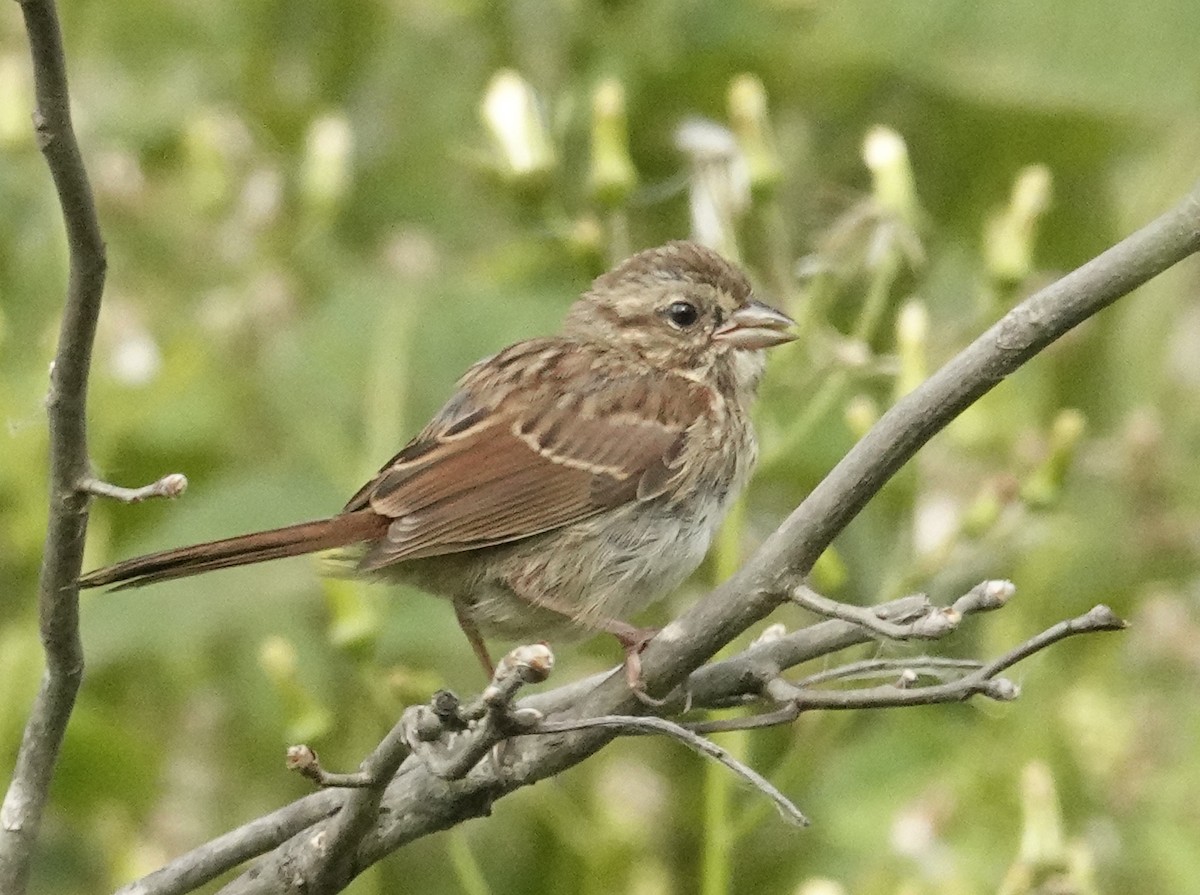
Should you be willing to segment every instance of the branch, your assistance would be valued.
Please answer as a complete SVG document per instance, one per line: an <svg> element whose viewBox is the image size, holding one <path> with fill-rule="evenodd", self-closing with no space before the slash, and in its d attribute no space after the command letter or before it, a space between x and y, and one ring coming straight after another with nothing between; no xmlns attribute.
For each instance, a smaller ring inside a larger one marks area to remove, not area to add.
<svg viewBox="0 0 1200 895"><path fill-rule="evenodd" d="M652 693L668 692L724 645L781 604L829 543L915 452L962 411L1051 342L1157 274L1200 249L1200 188L1199 184L1177 206L1087 264L1019 304L932 377L893 406L770 537L740 571L666 627L643 653L643 677ZM483 813L496 797L572 766L602 747L611 736L603 731L585 730L538 738L525 738L511 745L503 777L478 767L451 791L407 762L385 793L380 821L356 857L358 871L409 841ZM618 676L613 676L563 709L564 720L645 711ZM237 891L266 891L291 859L294 840L276 851L257 871L258 888L244 887Z"/></svg>
<svg viewBox="0 0 1200 895"><path fill-rule="evenodd" d="M47 406L49 426L50 484L49 517L39 584L40 633L48 664L28 719L11 781L0 811L0 892L18 895L26 890L32 856L51 779L82 676L83 660L78 624L78 579L87 524L88 495L78 485L89 473L86 437L86 394L94 334L105 280L106 256L89 183L72 126L61 33L53 0L20 0L31 49L36 98L34 119L37 141L49 167L62 207L69 252L69 280L57 351L51 372Z"/></svg>
<svg viewBox="0 0 1200 895"><path fill-rule="evenodd" d="M502 758L479 762L505 734L502 727L488 734L477 723L492 686L481 699L463 708L449 693L435 696L432 707L411 708L404 715L425 719L421 726L411 724L410 744L421 739L429 750L443 751L432 760L416 748L384 792L374 828L363 838L354 856L324 881L328 892L345 886L354 875L407 841L487 813L496 798L548 775L544 768L530 768L518 741L505 742ZM685 703L722 706L743 703L781 685L779 670L873 639L873 632L855 623L832 619L786 635L774 630L734 658L699 669L688 680L689 701L674 693L665 710L675 711ZM612 737L624 734L665 733L721 760L717 746L679 734L680 725L662 719L631 716L542 720L542 710L576 704L583 693L603 681L607 674L525 699L520 707L504 710L510 735L522 736L524 745L536 738L546 757L567 754L571 765L593 753ZM276 892L298 879L294 871L324 854L332 819L297 834L280 835L278 848L266 861L222 891L239 894ZM1025 656L1071 633L1113 628L1106 619L1083 617L1088 620L1060 624L985 666L979 662L918 658L901 664L875 660L847 665L834 678L853 672L871 673L888 664L905 680L904 669L918 669L936 676L957 673L961 678L986 668L996 675L1018 655ZM875 607L873 615L888 622L907 623L947 612L921 596L911 596ZM1011 584L985 581L951 604L965 616L998 608L997 596L1011 597ZM785 797L749 769L731 765L793 819L800 815ZM1015 689L1004 680L983 684L958 684L954 699L963 699L970 688L997 698L1015 698ZM738 720L727 727L768 726L796 718L795 708L787 704L779 711ZM140 895L175 895L187 889L167 885L129 890ZM166 883L172 866L193 866L198 860L189 854L160 871ZM334 783L378 783L356 774L334 776ZM214 876L237 865L229 863L212 871ZM501 695L493 704L502 705L511 695ZM704 730L722 730L720 721ZM446 789L447 778L459 781ZM304 799L289 808L302 809ZM793 699L791 690L779 698Z"/></svg>
<svg viewBox="0 0 1200 895"><path fill-rule="evenodd" d="M652 692L666 693L685 680L693 701L717 703L763 680L763 673L874 638L861 621L826 620L805 630L757 644L736 658L697 669L709 656L787 599L817 556L915 451L967 406L1065 332L1200 247L1200 185L1174 209L1076 271L1021 303L931 378L892 407L764 544L739 572L665 628L643 654L643 676ZM381 795L377 822L328 885L334 889L405 843L487 813L496 799L581 762L606 744L617 733L585 724L583 729L566 729L508 742L503 763L481 761L460 779L447 783L414 755L407 758ZM525 701L522 705L558 713L557 723L644 712L619 673L576 683ZM224 890L239 893L284 891L291 885L290 869L323 843L329 819L281 841L271 855ZM1065 622L966 676L996 674L1024 655L1094 624L1093 630L1109 630L1110 618ZM875 610L882 620L907 625L932 611L924 598L910 597ZM963 612L990 608L978 595L951 608ZM888 699L909 700L905 688L889 687ZM989 685L998 697L1012 695L1002 686ZM305 799L284 810L305 811ZM164 887L154 892L185 891Z"/></svg>

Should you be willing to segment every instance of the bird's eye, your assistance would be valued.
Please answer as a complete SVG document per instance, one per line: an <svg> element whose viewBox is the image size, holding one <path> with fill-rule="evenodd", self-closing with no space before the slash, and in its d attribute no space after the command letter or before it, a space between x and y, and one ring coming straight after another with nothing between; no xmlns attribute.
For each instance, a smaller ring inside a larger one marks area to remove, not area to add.
<svg viewBox="0 0 1200 895"><path fill-rule="evenodd" d="M666 308L664 313L671 324L680 329L685 329L696 323L699 318L700 313L696 306L689 301L674 301Z"/></svg>

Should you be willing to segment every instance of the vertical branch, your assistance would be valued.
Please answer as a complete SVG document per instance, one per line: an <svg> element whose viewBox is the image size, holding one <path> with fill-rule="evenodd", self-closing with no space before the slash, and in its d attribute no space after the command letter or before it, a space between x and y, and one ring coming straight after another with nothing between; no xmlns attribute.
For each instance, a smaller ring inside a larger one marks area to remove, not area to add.
<svg viewBox="0 0 1200 895"><path fill-rule="evenodd" d="M63 212L69 252L69 280L64 313L47 396L50 462L49 518L39 582L39 626L46 657L46 669L23 736L12 779L0 811L0 892L17 895L26 889L32 855L53 772L82 677L83 659L78 622L78 579L86 531L89 497L80 485L89 473L86 437L86 392L94 335L105 278L106 258L91 190L72 126L61 32L53 0L20 0L31 48L36 96L34 123L38 144L50 169Z"/></svg>

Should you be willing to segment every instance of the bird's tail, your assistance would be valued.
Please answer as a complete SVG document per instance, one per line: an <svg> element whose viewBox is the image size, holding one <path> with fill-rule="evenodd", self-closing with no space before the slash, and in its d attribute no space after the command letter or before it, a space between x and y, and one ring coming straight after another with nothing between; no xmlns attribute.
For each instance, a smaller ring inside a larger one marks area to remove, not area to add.
<svg viewBox="0 0 1200 895"><path fill-rule="evenodd" d="M86 588L116 584L116 590L200 574L205 572L348 546L382 536L391 520L370 510L359 510L325 519L178 548L133 558L91 572L79 578L79 586Z"/></svg>

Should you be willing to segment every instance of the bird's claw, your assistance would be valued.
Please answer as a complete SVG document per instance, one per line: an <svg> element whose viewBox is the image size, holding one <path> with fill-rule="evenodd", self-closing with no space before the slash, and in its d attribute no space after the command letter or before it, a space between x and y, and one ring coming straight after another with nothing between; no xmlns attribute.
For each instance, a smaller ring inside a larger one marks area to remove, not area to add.
<svg viewBox="0 0 1200 895"><path fill-rule="evenodd" d="M632 693L644 704L654 707L661 707L667 701L655 698L646 692L644 681L642 677L641 653L658 632L657 628L630 628L614 632L625 653L624 666L625 679Z"/></svg>

